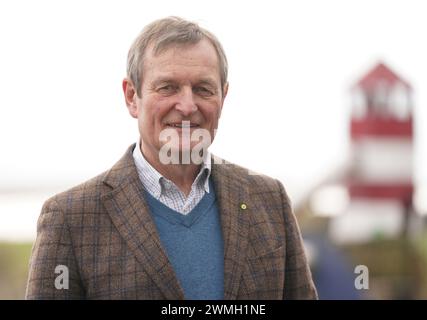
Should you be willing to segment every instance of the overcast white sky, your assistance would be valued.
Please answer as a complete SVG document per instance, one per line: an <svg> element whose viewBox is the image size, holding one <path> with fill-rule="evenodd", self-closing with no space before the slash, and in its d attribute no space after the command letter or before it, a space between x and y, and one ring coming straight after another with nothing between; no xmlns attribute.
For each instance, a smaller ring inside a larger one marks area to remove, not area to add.
<svg viewBox="0 0 427 320"><path fill-rule="evenodd" d="M211 150L226 159L278 178L287 186L292 197L297 198L322 176L344 161L348 146L349 87L381 58L413 85L415 91L416 135L416 182L427 184L427 168L421 164L427 162L427 44L425 40L427 5L426 1L331 1L126 1L18 1L0 1L0 190L26 188L57 186L67 187L91 177L111 167L137 137L137 124L127 113L122 95L121 82L125 74L126 57L129 46L143 26L155 19L170 15L178 15L197 22L214 32L222 42L228 56L230 67L230 88L223 112L217 137Z"/></svg>

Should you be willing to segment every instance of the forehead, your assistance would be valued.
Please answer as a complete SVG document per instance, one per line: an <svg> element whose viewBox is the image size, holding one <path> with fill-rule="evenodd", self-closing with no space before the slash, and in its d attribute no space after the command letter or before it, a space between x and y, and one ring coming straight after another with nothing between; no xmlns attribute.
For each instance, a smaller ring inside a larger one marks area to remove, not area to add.
<svg viewBox="0 0 427 320"><path fill-rule="evenodd" d="M214 46L207 39L203 39L195 44L184 44L172 45L162 50L156 54L151 46L148 47L144 58L143 73L143 78L147 77L170 76L177 75L175 76L196 75L214 77L219 79L219 60Z"/></svg>

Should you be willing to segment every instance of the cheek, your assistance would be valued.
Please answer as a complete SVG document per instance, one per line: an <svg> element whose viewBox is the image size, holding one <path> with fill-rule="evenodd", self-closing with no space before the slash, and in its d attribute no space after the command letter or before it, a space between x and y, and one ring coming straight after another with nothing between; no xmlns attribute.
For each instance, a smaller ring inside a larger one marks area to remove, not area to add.
<svg viewBox="0 0 427 320"><path fill-rule="evenodd" d="M138 118L140 125L144 125L148 128L153 128L158 123L161 116L162 112L160 105L151 99L144 99L146 100L142 100L139 106L138 114Z"/></svg>
<svg viewBox="0 0 427 320"><path fill-rule="evenodd" d="M218 120L220 116L221 110L221 105L219 101L214 101L214 102L202 104L199 105L199 110L202 114L206 121L210 122L211 123L216 123Z"/></svg>
<svg viewBox="0 0 427 320"><path fill-rule="evenodd" d="M206 115L207 119L211 125L215 128L216 128L219 120L220 114L220 108L216 107L211 109L210 109L208 114Z"/></svg>

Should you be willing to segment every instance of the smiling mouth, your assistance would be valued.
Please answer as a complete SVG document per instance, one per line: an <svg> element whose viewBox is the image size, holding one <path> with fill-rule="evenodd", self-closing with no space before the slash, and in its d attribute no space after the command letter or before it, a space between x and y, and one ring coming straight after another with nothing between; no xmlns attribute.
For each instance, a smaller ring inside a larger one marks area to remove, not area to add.
<svg viewBox="0 0 427 320"><path fill-rule="evenodd" d="M188 121L184 121L181 123L168 123L167 125L168 127L177 128L192 128L199 127L199 125L194 123L186 122Z"/></svg>

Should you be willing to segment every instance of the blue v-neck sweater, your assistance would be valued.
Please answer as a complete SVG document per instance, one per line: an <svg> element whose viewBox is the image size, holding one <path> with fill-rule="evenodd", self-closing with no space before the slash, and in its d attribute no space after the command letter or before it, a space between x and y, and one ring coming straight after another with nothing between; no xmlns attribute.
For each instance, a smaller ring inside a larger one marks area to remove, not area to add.
<svg viewBox="0 0 427 320"><path fill-rule="evenodd" d="M192 211L184 215L166 206L145 191L145 196L162 243L184 293L186 299L224 299L224 265L223 242L219 213L213 184L210 180L209 194L207 193Z"/></svg>

